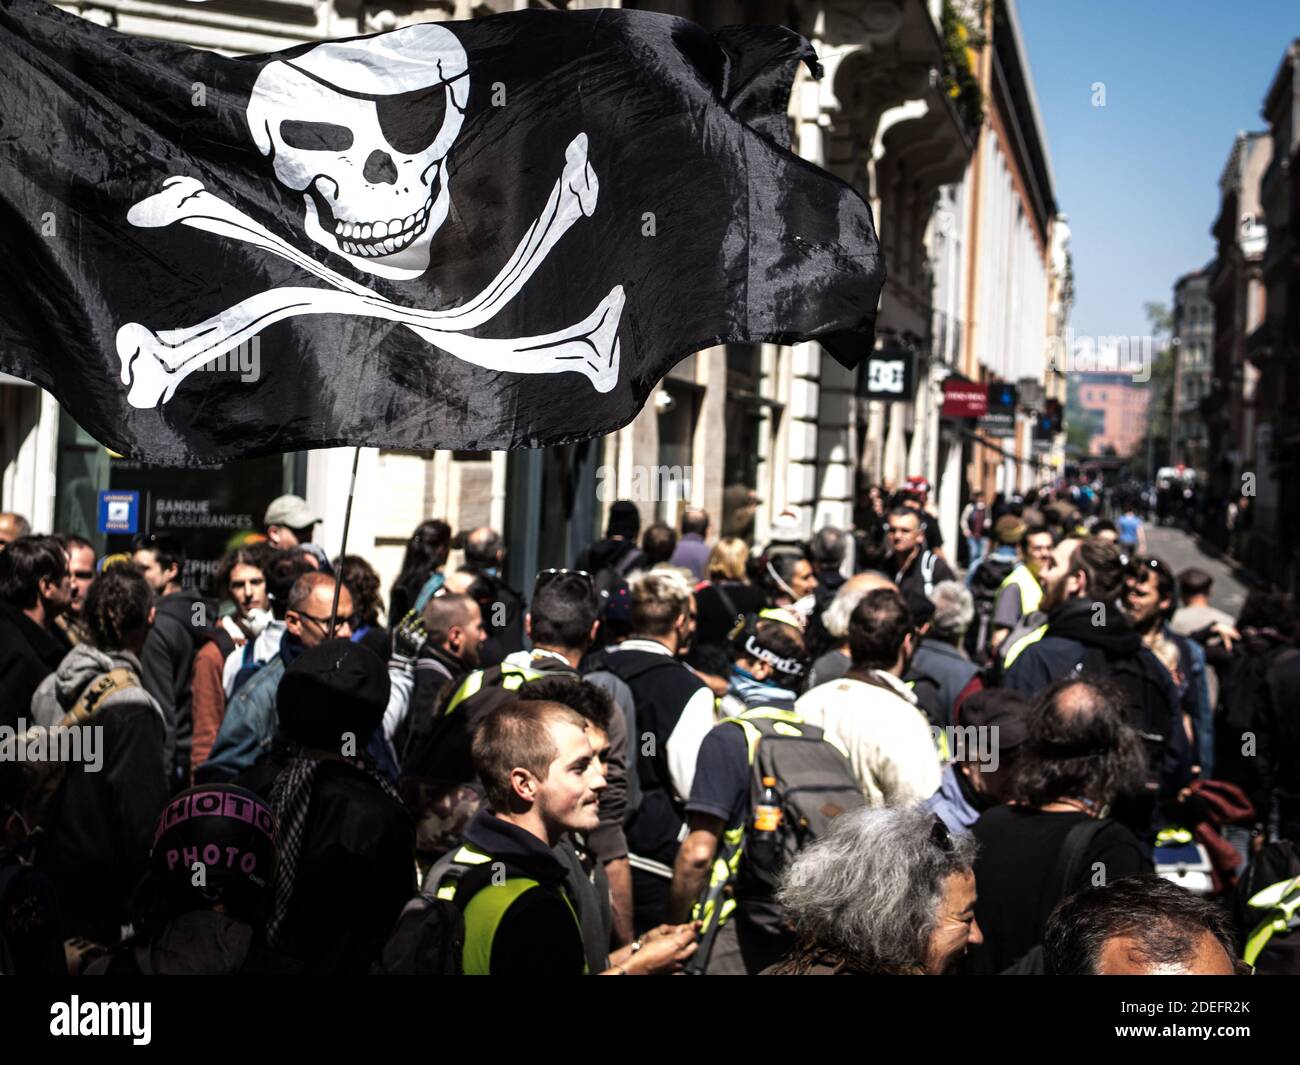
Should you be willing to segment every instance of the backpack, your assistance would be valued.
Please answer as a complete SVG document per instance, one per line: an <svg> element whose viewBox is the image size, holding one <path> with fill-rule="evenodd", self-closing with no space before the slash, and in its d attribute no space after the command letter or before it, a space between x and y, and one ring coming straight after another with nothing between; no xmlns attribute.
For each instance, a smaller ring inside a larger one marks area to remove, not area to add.
<svg viewBox="0 0 1300 1065"><path fill-rule="evenodd" d="M1139 733L1148 757L1148 779L1167 786L1179 769L1171 742L1176 728L1181 735L1181 722L1176 720L1176 708L1170 704L1162 678L1164 669L1157 664L1153 669L1144 668L1141 655L1108 657L1100 647L1088 646L1079 668L1080 673L1108 680L1124 694L1126 719Z"/></svg>
<svg viewBox="0 0 1300 1065"><path fill-rule="evenodd" d="M472 863L460 860L459 853L454 851L438 861L430 870L418 895L407 903L401 912L374 968L376 975L462 975L466 934L464 909L472 895L492 881L493 863L485 861Z"/></svg>
<svg viewBox="0 0 1300 1065"><path fill-rule="evenodd" d="M594 586L602 622L612 623L617 632L623 632L629 620L628 612L632 603L632 594L628 585L628 573L642 556L636 544L629 540L617 559L591 574L591 582Z"/></svg>
<svg viewBox="0 0 1300 1065"><path fill-rule="evenodd" d="M1300 975L1300 858L1294 843L1284 839L1264 845L1253 857L1233 892L1232 907L1245 962L1255 966L1257 973L1265 975Z"/></svg>
<svg viewBox="0 0 1300 1065"><path fill-rule="evenodd" d="M61 757L47 757L31 760L17 758L18 747L31 750L32 745L57 743L57 737L62 731L89 724L109 696L141 686L139 679L130 669L119 667L97 677L87 685L74 705L53 728L34 725L0 745L0 759L18 763L20 776L20 798L16 806L30 830L32 839L37 839L55 822L69 762Z"/></svg>
<svg viewBox="0 0 1300 1065"><path fill-rule="evenodd" d="M417 852L425 858L452 850L460 841L463 831L483 803L483 791L473 767L471 744L476 727L491 710L513 699L526 683L550 676L577 674L560 670L543 671L503 663L472 672L435 708L435 715L426 726L411 728L402 753L398 791L417 823Z"/></svg>
<svg viewBox="0 0 1300 1065"><path fill-rule="evenodd" d="M975 568L971 576L970 589L974 600L975 614L972 624L968 627L965 642L965 649L974 662L985 660L992 631L992 624L998 593L1003 583L1019 562L1015 559L1000 558L990 554L984 557Z"/></svg>
<svg viewBox="0 0 1300 1065"><path fill-rule="evenodd" d="M772 708L755 708L723 721L743 729L749 746L751 771L750 792L751 808L763 794L763 777L773 777L782 814L772 847L753 848L748 823L725 833L714 866L714 872L696 911L703 924L701 945L685 971L704 973L717 932L737 906L737 896L742 902L773 899L782 873L803 848L826 835L833 820L839 815L866 805L858 781L843 747L790 711ZM774 934L784 933L784 920L774 906L771 913L747 909L747 916L757 925Z"/></svg>

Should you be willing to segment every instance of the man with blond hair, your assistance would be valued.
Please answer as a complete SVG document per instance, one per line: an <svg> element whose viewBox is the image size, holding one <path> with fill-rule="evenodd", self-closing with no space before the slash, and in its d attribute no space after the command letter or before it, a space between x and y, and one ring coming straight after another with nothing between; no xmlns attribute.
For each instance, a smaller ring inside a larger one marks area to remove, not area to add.
<svg viewBox="0 0 1300 1065"><path fill-rule="evenodd" d="M714 724L712 691L678 658L690 647L696 620L695 598L688 579L677 570L655 570L636 575L630 583L630 636L624 642L587 657L586 678L609 691L628 716L629 756L629 793L640 798L629 802L626 830L633 881L634 927L637 935L664 923L674 860L683 825L685 802L690 796L700 744Z"/></svg>

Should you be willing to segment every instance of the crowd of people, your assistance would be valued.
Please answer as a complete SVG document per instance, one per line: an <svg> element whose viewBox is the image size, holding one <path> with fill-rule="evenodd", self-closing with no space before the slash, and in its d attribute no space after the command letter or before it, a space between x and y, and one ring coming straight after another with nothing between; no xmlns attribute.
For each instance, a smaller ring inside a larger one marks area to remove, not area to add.
<svg viewBox="0 0 1300 1065"><path fill-rule="evenodd" d="M139 535L130 552L104 557L77 535L34 535L19 515L0 516L0 972L33 973L1103 974L1285 971L1300 886L1300 728L1286 695L1300 680L1295 613L1287 595L1257 586L1235 619L1210 606L1211 576L1150 556L1135 513L1102 519L1094 498L1066 488L965 506L959 546L945 545L923 481L868 494L854 529L821 528L805 541L792 515L777 519L770 543L714 535L706 512L644 527L633 502L612 503L605 535L566 567L542 570L526 596L510 586L501 534L428 520L415 529L385 603L379 575L362 556L329 557L312 539L318 516L297 496L272 501L261 529L230 544L210 598L185 585L185 544L167 535Z"/></svg>

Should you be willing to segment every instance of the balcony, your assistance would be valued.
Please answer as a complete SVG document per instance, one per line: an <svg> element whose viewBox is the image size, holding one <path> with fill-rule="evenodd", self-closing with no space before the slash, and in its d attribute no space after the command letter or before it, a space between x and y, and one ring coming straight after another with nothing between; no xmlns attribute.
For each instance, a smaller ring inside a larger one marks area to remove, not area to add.
<svg viewBox="0 0 1300 1065"><path fill-rule="evenodd" d="M1261 324L1245 338L1244 357L1260 370L1279 364L1285 354L1284 331L1283 323L1279 318L1268 317Z"/></svg>

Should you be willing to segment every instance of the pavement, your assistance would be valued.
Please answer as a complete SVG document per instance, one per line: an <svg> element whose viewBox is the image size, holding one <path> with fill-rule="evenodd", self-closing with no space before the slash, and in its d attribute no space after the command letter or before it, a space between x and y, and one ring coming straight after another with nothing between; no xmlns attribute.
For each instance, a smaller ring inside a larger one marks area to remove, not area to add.
<svg viewBox="0 0 1300 1065"><path fill-rule="evenodd" d="M1211 605L1237 618L1249 587L1248 576L1230 563L1203 551L1194 537L1179 529L1146 523L1147 554L1156 556L1171 567L1175 574L1188 567L1195 566L1209 573L1214 580L1210 598Z"/></svg>

